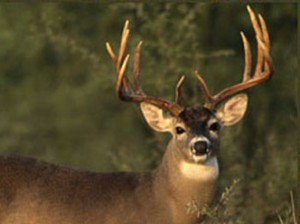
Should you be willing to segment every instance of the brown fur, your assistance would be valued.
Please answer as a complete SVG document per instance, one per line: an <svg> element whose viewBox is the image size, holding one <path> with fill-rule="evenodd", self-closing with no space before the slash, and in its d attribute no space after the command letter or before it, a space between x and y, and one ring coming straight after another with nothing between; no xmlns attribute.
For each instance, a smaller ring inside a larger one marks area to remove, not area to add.
<svg viewBox="0 0 300 224"><path fill-rule="evenodd" d="M161 163L155 170L142 173L98 173L79 170L55 165L33 159L14 156L0 156L0 224L126 224L192 224L196 222L197 214L187 214L187 204L194 201L201 207L210 202L214 191L214 187L218 174L218 166L216 156L218 145L218 133L209 131L209 123L217 121L214 113L204 108L186 109L179 117L169 116L162 116L161 109L154 106L144 104L141 108L148 123L153 129L171 132L173 136L168 145ZM211 153L207 153L195 156L192 152L193 142L203 138L208 142ZM186 130L183 134L175 131L179 125ZM243 114L239 113L238 120ZM244 98L238 97L241 102Z"/></svg>
<svg viewBox="0 0 300 224"><path fill-rule="evenodd" d="M113 224L120 223L124 224L147 223L173 223L190 223L183 220L192 219L186 213L185 204L194 197L186 198L182 195L188 192L192 195L194 191L199 192L196 183L183 183L180 176L174 177L174 161L167 161L163 163L162 168L151 172L143 173L118 173L102 174L78 170L54 165L28 158L12 156L0 156L0 224L27 224L31 223L36 224L40 223L47 224L53 223L68 224ZM155 173L162 173L161 177ZM178 189L180 194L176 195ZM167 182L174 182L171 185ZM183 201L178 205L178 201ZM201 192L205 194L202 188Z"/></svg>

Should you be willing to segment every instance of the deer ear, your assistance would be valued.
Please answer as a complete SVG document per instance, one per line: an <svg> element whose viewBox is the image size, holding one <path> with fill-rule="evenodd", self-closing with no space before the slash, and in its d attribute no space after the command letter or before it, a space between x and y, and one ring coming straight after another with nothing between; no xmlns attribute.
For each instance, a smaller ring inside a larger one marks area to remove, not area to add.
<svg viewBox="0 0 300 224"><path fill-rule="evenodd" d="M145 119L150 127L156 131L161 132L171 131L172 119L173 121L173 116L164 112L163 109L160 108L151 104L142 102L140 105L140 108L142 112Z"/></svg>
<svg viewBox="0 0 300 224"><path fill-rule="evenodd" d="M216 116L224 126L230 126L235 124L240 121L243 117L246 111L247 107L248 98L246 94L238 94L228 100L220 107L217 110Z"/></svg>

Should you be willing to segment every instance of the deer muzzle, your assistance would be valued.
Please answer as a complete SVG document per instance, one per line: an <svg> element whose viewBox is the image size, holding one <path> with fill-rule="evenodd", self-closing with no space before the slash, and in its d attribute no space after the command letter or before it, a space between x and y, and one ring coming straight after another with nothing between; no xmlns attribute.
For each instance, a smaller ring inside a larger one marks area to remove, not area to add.
<svg viewBox="0 0 300 224"><path fill-rule="evenodd" d="M210 150L211 152L210 146L210 142L205 138L198 138L200 139L196 139L191 145L191 148L193 155L197 156L201 156L209 154Z"/></svg>

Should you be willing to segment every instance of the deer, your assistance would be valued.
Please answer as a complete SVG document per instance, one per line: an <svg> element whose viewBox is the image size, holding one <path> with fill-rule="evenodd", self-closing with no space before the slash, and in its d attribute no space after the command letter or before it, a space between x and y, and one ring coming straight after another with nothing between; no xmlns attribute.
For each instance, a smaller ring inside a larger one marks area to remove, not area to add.
<svg viewBox="0 0 300 224"><path fill-rule="evenodd" d="M139 82L140 67L139 65L142 42L139 42L135 50L133 65L133 83L125 74L130 56L126 52L126 47L129 34L129 24L127 20L124 26L118 56L114 52L110 44L106 43L107 50L115 65L117 75L116 86L116 94L121 101L136 103L140 108L146 122L154 131L171 133L172 137L167 146L161 162L156 169L139 173L130 172L100 173L81 170L52 164L31 158L26 158L19 156L4 155L0 156L0 224L9 224L106 224L191 224L202 218L193 213L187 213L186 206L189 202L194 201L201 207L205 206L210 204L214 194L216 182L219 176L218 158L220 129L224 126L231 126L239 122L244 116L247 106L248 98L245 91L270 79L273 73L273 68L270 55L270 41L264 18L260 15L256 15L248 5L247 9L256 35L257 45L257 63L253 75L251 69L251 54L249 42L242 31L241 36L244 48L245 64L242 82L225 88L215 95L211 94L202 76L195 70L195 76L204 95L204 103L199 106L184 107L180 105L182 87L184 76L180 77L175 88L175 101L171 102L157 97L146 95Z"/></svg>

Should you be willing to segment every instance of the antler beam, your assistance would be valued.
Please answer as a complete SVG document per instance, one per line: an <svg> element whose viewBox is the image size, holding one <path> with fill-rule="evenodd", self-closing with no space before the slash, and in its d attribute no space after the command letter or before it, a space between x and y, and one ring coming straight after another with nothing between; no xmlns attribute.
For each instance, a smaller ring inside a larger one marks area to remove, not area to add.
<svg viewBox="0 0 300 224"><path fill-rule="evenodd" d="M250 6L246 6L256 35L257 45L257 62L254 74L251 77L251 52L250 48L249 43L243 32L241 32L241 35L244 48L245 60L245 64L242 82L238 84L228 87L224 89L215 95L211 95L204 80L196 70L195 75L199 82L204 95L205 101L204 106L208 108L213 108L225 99L231 96L246 90L257 85L265 82L271 78L273 73L273 68L270 55L270 42L268 33L267 28L265 22L263 18L260 14L258 15L259 23L258 22L255 15Z"/></svg>
<svg viewBox="0 0 300 224"><path fill-rule="evenodd" d="M242 82L226 88L214 95L211 95L204 80L196 70L195 75L199 82L203 93L205 101L204 106L211 109L215 107L226 98L246 90L257 85L265 82L270 79L273 73L273 67L270 55L270 40L265 22L262 16L258 13L259 24L256 17L256 16L249 6L246 6L256 35L257 45L257 61L254 74L251 76L251 52L248 40L242 31L241 34L244 50L245 60L245 64ZM138 103L146 102L167 110L176 116L184 109L179 105L180 101L180 92L184 77L183 75L178 81L175 91L176 97L175 102L171 102L155 97L146 95L142 89L139 80L140 69L139 65L142 42L139 42L136 48L134 57L133 76L134 81L132 86L125 73L129 59L129 53L125 56L127 40L129 36L128 21L126 21L123 29L119 52L117 57L108 42L106 44L107 51L115 64L117 73L116 92L119 98L124 101Z"/></svg>
<svg viewBox="0 0 300 224"><path fill-rule="evenodd" d="M128 28L129 23L130 22L126 21L123 30L122 35L119 52L119 56L116 56L109 43L107 41L106 46L107 50L114 63L115 63L117 75L116 90L117 96L123 101L138 103L146 102L157 106L168 111L174 115L178 116L183 109L178 103L179 99L179 95L181 84L183 80L182 77L178 82L176 90L176 102L172 103L162 99L151 96L147 96L142 89L139 80L139 76L140 70L139 65L142 42L143 41L139 42L136 48L134 58L134 65L133 70L134 86L130 83L128 78L124 75L126 70L129 59L129 53L125 57L126 46L130 30Z"/></svg>

